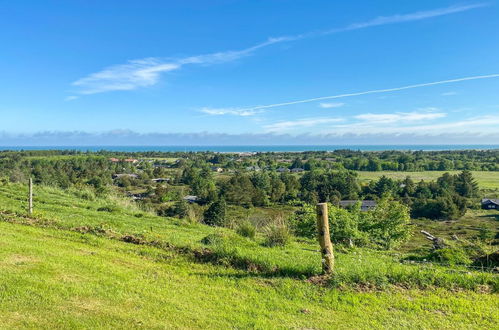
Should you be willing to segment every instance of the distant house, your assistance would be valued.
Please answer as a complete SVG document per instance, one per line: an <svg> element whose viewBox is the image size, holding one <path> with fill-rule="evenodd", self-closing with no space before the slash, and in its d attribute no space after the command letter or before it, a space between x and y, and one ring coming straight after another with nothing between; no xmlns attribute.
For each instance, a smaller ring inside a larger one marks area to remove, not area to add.
<svg viewBox="0 0 499 330"><path fill-rule="evenodd" d="M114 162L118 162L121 161L117 158L109 158L109 161Z"/></svg>
<svg viewBox="0 0 499 330"><path fill-rule="evenodd" d="M170 178L155 178L150 180L153 182L158 183L162 183L169 182L170 180Z"/></svg>
<svg viewBox="0 0 499 330"><path fill-rule="evenodd" d="M223 168L214 166L210 168L212 169L211 170L214 172L220 173L223 172Z"/></svg>
<svg viewBox="0 0 499 330"><path fill-rule="evenodd" d="M288 168L280 167L275 170L280 173L289 172L290 170Z"/></svg>
<svg viewBox="0 0 499 330"><path fill-rule="evenodd" d="M338 160L335 158L325 158L326 161L332 162L336 162Z"/></svg>
<svg viewBox="0 0 499 330"><path fill-rule="evenodd" d="M300 173L304 171L304 169L302 168L295 168L291 169L291 172L294 173Z"/></svg>
<svg viewBox="0 0 499 330"><path fill-rule="evenodd" d="M261 170L259 166L249 166L245 168L247 169L245 170L250 171L259 171Z"/></svg>
<svg viewBox="0 0 499 330"><path fill-rule="evenodd" d="M482 207L482 209L494 209L499 210L499 199L482 199L481 203Z"/></svg>
<svg viewBox="0 0 499 330"><path fill-rule="evenodd" d="M361 202L361 211L367 211L371 210L375 208L377 204L376 203L374 200L365 200L361 201L355 200L343 200L339 202L340 207L345 208L351 207L352 206L359 202Z"/></svg>
<svg viewBox="0 0 499 330"><path fill-rule="evenodd" d="M184 196L183 199L184 200L188 201L190 203L194 203L198 201L200 197L192 195L187 195L189 196Z"/></svg>
<svg viewBox="0 0 499 330"><path fill-rule="evenodd" d="M112 177L114 179L122 178L123 177L127 177L135 179L139 178L139 175L135 174L113 174Z"/></svg>

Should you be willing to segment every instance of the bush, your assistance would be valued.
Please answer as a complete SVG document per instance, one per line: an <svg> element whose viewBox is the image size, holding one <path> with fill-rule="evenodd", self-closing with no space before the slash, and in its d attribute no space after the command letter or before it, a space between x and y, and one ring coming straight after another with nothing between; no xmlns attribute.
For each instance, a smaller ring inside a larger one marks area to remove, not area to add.
<svg viewBox="0 0 499 330"><path fill-rule="evenodd" d="M236 230L237 234L241 235L241 236L249 238L254 239L256 233L256 229L254 225L249 221L246 220L239 224Z"/></svg>
<svg viewBox="0 0 499 330"><path fill-rule="evenodd" d="M222 232L216 232L212 234L210 234L208 235L201 240L201 243L208 245L216 245L225 244L228 240L228 235Z"/></svg>
<svg viewBox="0 0 499 330"><path fill-rule="evenodd" d="M281 224L271 224L266 227L264 232L265 238L264 245L269 247L282 246L286 246L290 241L291 237L288 229L285 225Z"/></svg>
<svg viewBox="0 0 499 330"><path fill-rule="evenodd" d="M174 205L170 207L161 205L163 206L158 207L157 211L156 211L159 216L185 218L190 216L190 207L187 201L183 200L179 200L181 201L177 201Z"/></svg>
<svg viewBox="0 0 499 330"><path fill-rule="evenodd" d="M205 224L213 226L222 226L225 224L226 212L226 205L225 201L222 199L211 204L208 209L204 212L204 220Z"/></svg>
<svg viewBox="0 0 499 330"><path fill-rule="evenodd" d="M411 236L411 229L409 225L410 221L409 211L408 207L398 202L390 200L382 199L378 203L375 209L364 214L362 224L359 229L367 233L370 240L372 240L383 248L390 249L406 241Z"/></svg>
<svg viewBox="0 0 499 330"><path fill-rule="evenodd" d="M289 222L293 231L295 235L302 237L311 238L315 238L317 234L316 223L316 212L314 207L309 204L305 204L290 217Z"/></svg>
<svg viewBox="0 0 499 330"><path fill-rule="evenodd" d="M361 212L360 207L360 202L348 210L333 206L330 206L329 211L329 216L331 239L334 243L344 244L350 246L350 245L363 246L368 244L369 240L368 234L360 230L359 227L362 224L363 220L362 216L366 216L368 212Z"/></svg>
<svg viewBox="0 0 499 330"><path fill-rule="evenodd" d="M448 247L446 248L438 249L429 254L427 258L433 261L450 265L468 265L472 263L471 259L469 258L467 254L463 249L456 247Z"/></svg>

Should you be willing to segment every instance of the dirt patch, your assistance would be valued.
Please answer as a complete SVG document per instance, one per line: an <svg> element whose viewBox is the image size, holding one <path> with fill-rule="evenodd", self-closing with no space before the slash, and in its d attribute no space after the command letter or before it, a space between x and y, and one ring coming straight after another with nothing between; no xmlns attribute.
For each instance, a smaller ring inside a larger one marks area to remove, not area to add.
<svg viewBox="0 0 499 330"><path fill-rule="evenodd" d="M326 286L328 283L331 277L331 275L316 275L318 276L313 276L307 279L306 281L313 284L322 286Z"/></svg>
<svg viewBox="0 0 499 330"><path fill-rule="evenodd" d="M123 235L120 240L127 243L133 243L131 244L141 245L147 243L142 239L133 235Z"/></svg>

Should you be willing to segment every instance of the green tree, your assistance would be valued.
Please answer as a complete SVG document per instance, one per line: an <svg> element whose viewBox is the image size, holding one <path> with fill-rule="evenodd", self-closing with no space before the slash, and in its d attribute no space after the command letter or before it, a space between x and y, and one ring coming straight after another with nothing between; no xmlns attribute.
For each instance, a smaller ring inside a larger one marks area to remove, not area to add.
<svg viewBox="0 0 499 330"><path fill-rule="evenodd" d="M361 222L360 229L368 233L369 237L376 243L386 249L390 249L399 244L407 240L410 236L411 229L408 225L410 221L409 211L408 207L396 201L386 199L382 199L378 203L375 209L371 211L365 212L362 215L363 220Z"/></svg>
<svg viewBox="0 0 499 330"><path fill-rule="evenodd" d="M189 206L188 202L184 200L180 200L175 203L173 207L168 210L167 215L170 216L174 216L180 218L187 218L189 215L190 206Z"/></svg>
<svg viewBox="0 0 499 330"><path fill-rule="evenodd" d="M212 203L209 207L204 213L204 221L207 225L216 226L222 226L225 224L226 212L226 203L224 199L219 199L219 200Z"/></svg>
<svg viewBox="0 0 499 330"><path fill-rule="evenodd" d="M469 198L477 196L478 192L478 185L474 179L471 172L467 170L463 170L460 174L457 175L456 180L456 191L461 196Z"/></svg>

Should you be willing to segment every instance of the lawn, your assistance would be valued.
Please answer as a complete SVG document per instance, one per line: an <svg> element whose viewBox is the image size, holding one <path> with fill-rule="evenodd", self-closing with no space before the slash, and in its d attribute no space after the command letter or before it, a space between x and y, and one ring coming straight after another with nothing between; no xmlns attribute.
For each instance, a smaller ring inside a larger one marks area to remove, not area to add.
<svg viewBox="0 0 499 330"><path fill-rule="evenodd" d="M453 292L441 289L427 291L396 289L379 292L328 289L302 280L283 277L268 277L218 265L194 262L187 256L149 246L129 244L89 234L0 222L0 323L3 328L145 328L149 329L170 328L198 329L203 328L300 328L319 329L342 328L462 328L491 329L497 326L499 305L498 295L470 292Z"/></svg>
<svg viewBox="0 0 499 330"><path fill-rule="evenodd" d="M379 171L375 172L363 171L357 171L361 182L367 182L377 179L383 175L394 179L403 179L407 176L409 176L415 181L425 180L426 181L435 180L443 174L447 172L453 174L459 173L461 171L431 171L415 172L393 171ZM499 189L499 172L495 171L471 171L480 188L484 189L497 190Z"/></svg>

